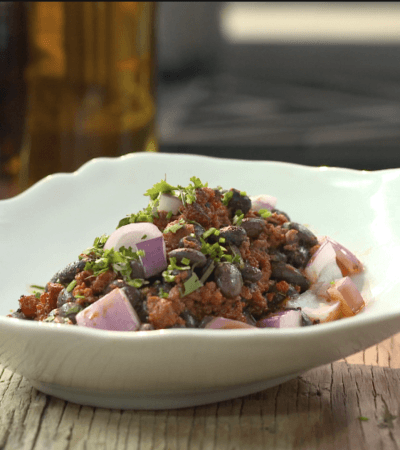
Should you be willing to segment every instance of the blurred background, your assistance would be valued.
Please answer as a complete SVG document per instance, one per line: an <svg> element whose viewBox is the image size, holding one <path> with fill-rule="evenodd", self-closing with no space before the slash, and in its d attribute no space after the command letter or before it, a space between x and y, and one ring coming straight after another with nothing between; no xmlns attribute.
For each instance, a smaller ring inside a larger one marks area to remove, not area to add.
<svg viewBox="0 0 400 450"><path fill-rule="evenodd" d="M285 161L310 165L326 165L371 170L400 167L400 3L370 2L357 3L347 2L237 2L193 3L164 2L159 7L159 70L158 119L160 134L160 152L183 152L237 158Z"/></svg>
<svg viewBox="0 0 400 450"><path fill-rule="evenodd" d="M155 116L158 151L168 153L187 153L234 158L283 161L316 166L323 165L372 170L400 167L400 3L371 2L156 2L154 25L156 39ZM0 199L16 194L18 189L10 184L10 156L4 143L0 147ZM0 133L13 126L24 105L16 101L14 107L3 108L9 95L3 84L0 88ZM7 42L7 31L0 20L0 55ZM0 16L6 14L8 2L0 2ZM0 75L5 63L0 57ZM14 127L17 134L22 131Z"/></svg>

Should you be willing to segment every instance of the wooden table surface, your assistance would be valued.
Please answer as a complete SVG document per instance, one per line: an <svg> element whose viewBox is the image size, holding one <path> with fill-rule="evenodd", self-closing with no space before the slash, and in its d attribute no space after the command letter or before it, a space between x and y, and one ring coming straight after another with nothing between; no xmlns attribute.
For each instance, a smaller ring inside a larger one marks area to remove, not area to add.
<svg viewBox="0 0 400 450"><path fill-rule="evenodd" d="M157 450L223 450L282 449L361 450L396 449L400 448L400 428L399 413L400 391L400 334L367 350L340 361L311 370L300 376L279 386L245 397L204 406L172 410L150 411L121 411L77 405L43 394L32 387L26 379L0 367L0 450L79 450Z"/></svg>
<svg viewBox="0 0 400 450"><path fill-rule="evenodd" d="M376 346L345 359L312 370L286 383L249 396L199 407L160 411L131 411L111 410L77 405L38 392L26 379L0 366L0 450L136 450L234 450L271 449L372 450L400 449L400 333ZM15 195L15 190L0 182L0 199Z"/></svg>

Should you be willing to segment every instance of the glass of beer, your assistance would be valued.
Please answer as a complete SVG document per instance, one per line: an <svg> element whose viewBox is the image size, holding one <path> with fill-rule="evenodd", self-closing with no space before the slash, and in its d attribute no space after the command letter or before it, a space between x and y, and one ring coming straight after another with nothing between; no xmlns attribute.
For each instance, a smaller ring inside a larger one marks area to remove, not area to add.
<svg viewBox="0 0 400 450"><path fill-rule="evenodd" d="M0 93L0 154L4 161L8 159L9 170L18 175L20 191L25 189L42 178L53 173L74 171L91 158L103 156L116 156L139 151L156 151L155 120L155 2L0 2L0 83L2 87Z"/></svg>

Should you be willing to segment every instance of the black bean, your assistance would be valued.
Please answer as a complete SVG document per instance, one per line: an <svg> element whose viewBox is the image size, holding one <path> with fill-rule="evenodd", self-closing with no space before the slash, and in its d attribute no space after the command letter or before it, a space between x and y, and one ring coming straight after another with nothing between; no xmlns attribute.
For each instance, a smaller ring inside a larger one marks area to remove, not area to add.
<svg viewBox="0 0 400 450"><path fill-rule="evenodd" d="M66 288L65 288L60 291L60 292L57 299L57 307L61 307L63 305L68 302L73 302L75 299L72 293L72 291L68 292Z"/></svg>
<svg viewBox="0 0 400 450"><path fill-rule="evenodd" d="M288 258L287 262L293 266L299 269L301 269L305 268L309 260L311 255L307 248L303 246L298 246L295 250L285 251L286 254Z"/></svg>
<svg viewBox="0 0 400 450"><path fill-rule="evenodd" d="M132 260L130 263L130 265L132 269L132 271L130 275L131 279L144 279L145 277L144 269L142 263L138 260Z"/></svg>
<svg viewBox="0 0 400 450"><path fill-rule="evenodd" d="M291 284L300 286L302 293L310 287L310 283L308 279L301 274L301 272L292 266L281 262L273 262L272 260L271 265L272 272L271 276L279 281L283 280Z"/></svg>
<svg viewBox="0 0 400 450"><path fill-rule="evenodd" d="M203 267L206 265L207 259L205 255L199 251L194 249L188 248L180 248L173 250L168 253L168 257L171 258L173 257L176 258L177 263L181 263L182 259L187 258L190 262L191 265L195 264L199 267Z"/></svg>
<svg viewBox="0 0 400 450"><path fill-rule="evenodd" d="M298 291L293 287L295 286L290 285L289 288L286 293L286 296L292 298L298 297L299 295Z"/></svg>
<svg viewBox="0 0 400 450"><path fill-rule="evenodd" d="M126 296L128 299L132 307L136 310L137 310L139 306L142 302L142 299L139 290L133 286L127 285L125 285L121 290Z"/></svg>
<svg viewBox="0 0 400 450"><path fill-rule="evenodd" d="M235 189L231 189L230 192L233 192L233 194L227 205L229 211L232 216L239 210L243 212L241 213L247 215L247 213L251 208L251 202L250 198L246 195L241 195L239 191Z"/></svg>
<svg viewBox="0 0 400 450"><path fill-rule="evenodd" d="M81 260L79 261L73 262L69 264L63 269L59 271L50 279L50 283L54 283L58 282L62 284L70 283L75 277L78 271L83 270L87 261Z"/></svg>
<svg viewBox="0 0 400 450"><path fill-rule="evenodd" d="M274 311L279 308L281 303L287 296L287 294L277 290L275 285L271 286L268 292L268 294L274 293L272 299L268 300L268 308L272 311Z"/></svg>
<svg viewBox="0 0 400 450"><path fill-rule="evenodd" d="M245 264L244 268L242 269L241 270L243 281L248 282L254 283L258 281L262 278L262 272L258 268L254 267L249 264Z"/></svg>
<svg viewBox="0 0 400 450"><path fill-rule="evenodd" d="M290 218L288 214L284 212L277 209L272 209L272 211L270 212L285 216L287 219L287 221L290 221Z"/></svg>
<svg viewBox="0 0 400 450"><path fill-rule="evenodd" d="M125 281L122 279L116 279L118 280L114 280L104 289L103 294L104 295L108 294L110 292L116 288L120 288L120 289L127 285Z"/></svg>
<svg viewBox="0 0 400 450"><path fill-rule="evenodd" d="M213 320L215 318L212 316L205 316L202 320L199 325L199 328L205 328L207 324Z"/></svg>
<svg viewBox="0 0 400 450"><path fill-rule="evenodd" d="M237 246L233 244L229 244L227 247L228 253L229 254L235 257L236 256L240 257L239 258L239 262L237 263L236 264L239 269L245 268L244 267L245 263L241 255L240 250Z"/></svg>
<svg viewBox="0 0 400 450"><path fill-rule="evenodd" d="M187 310L186 310L182 312L181 317L185 320L186 324L186 327L191 328L198 328L199 324L199 320L192 314Z"/></svg>
<svg viewBox="0 0 400 450"><path fill-rule="evenodd" d="M225 297L232 298L240 294L243 284L242 276L238 268L233 264L226 262L224 262L219 264L215 270L215 280L217 285L220 289L222 293Z"/></svg>
<svg viewBox="0 0 400 450"><path fill-rule="evenodd" d="M251 218L245 218L247 219L243 219L240 225L245 231L248 237L251 238L257 238L263 230L265 226L265 223L263 219Z"/></svg>
<svg viewBox="0 0 400 450"><path fill-rule="evenodd" d="M247 324L255 326L256 325L256 321L252 314L249 311L245 310L243 312L244 317L245 316Z"/></svg>
<svg viewBox="0 0 400 450"><path fill-rule="evenodd" d="M285 222L282 226L282 228L285 228L290 230L294 229L294 230L298 231L298 237L300 242L307 246L311 247L317 244L318 243L318 239L317 238L309 229L302 225L298 223L292 222Z"/></svg>
<svg viewBox="0 0 400 450"><path fill-rule="evenodd" d="M16 318L21 319L27 319L25 315L21 312L23 311L15 311L11 313L8 317Z"/></svg>
<svg viewBox="0 0 400 450"><path fill-rule="evenodd" d="M233 226L229 226L219 229L220 233L218 237L217 235L217 238L223 238L225 239L227 243L233 244L239 247L242 243L242 242L246 240L247 236L246 232L243 227Z"/></svg>
<svg viewBox="0 0 400 450"><path fill-rule="evenodd" d="M70 319L75 325L76 321L76 316L83 308L82 306L76 303L72 302L68 302L61 306L58 310L58 314L55 314L64 317Z"/></svg>
<svg viewBox="0 0 400 450"><path fill-rule="evenodd" d="M210 257L208 257L207 260L206 265L203 267L198 275L200 279L201 279L205 273L209 271L211 265L215 264L213 259ZM205 281L213 281L213 276L214 272L212 271L209 275Z"/></svg>
<svg viewBox="0 0 400 450"><path fill-rule="evenodd" d="M140 303L134 308L139 317L140 321L143 323L147 323L148 321L148 315L147 300L142 298Z"/></svg>
<svg viewBox="0 0 400 450"><path fill-rule="evenodd" d="M302 319L302 326L309 326L313 325L313 323L309 316L302 311L301 313Z"/></svg>
<svg viewBox="0 0 400 450"><path fill-rule="evenodd" d="M194 228L194 233L198 239L202 236L205 231L204 227L197 223L194 223L192 224Z"/></svg>
<svg viewBox="0 0 400 450"><path fill-rule="evenodd" d="M276 262L287 262L287 256L283 253L277 250L270 250L269 255L270 253L270 260Z"/></svg>

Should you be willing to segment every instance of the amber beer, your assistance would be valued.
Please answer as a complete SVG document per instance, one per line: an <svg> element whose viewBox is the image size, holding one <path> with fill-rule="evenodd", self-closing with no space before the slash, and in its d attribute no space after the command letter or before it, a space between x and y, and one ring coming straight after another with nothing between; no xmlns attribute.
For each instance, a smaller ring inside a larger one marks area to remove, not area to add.
<svg viewBox="0 0 400 450"><path fill-rule="evenodd" d="M91 158L103 156L117 156L131 152L156 150L155 133L155 2L26 2L26 33L28 58L24 74L27 99L23 139L20 156L20 188L24 189L40 179L52 173L74 171Z"/></svg>

